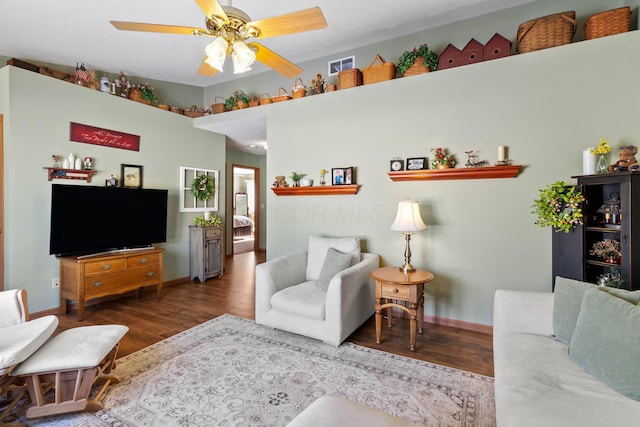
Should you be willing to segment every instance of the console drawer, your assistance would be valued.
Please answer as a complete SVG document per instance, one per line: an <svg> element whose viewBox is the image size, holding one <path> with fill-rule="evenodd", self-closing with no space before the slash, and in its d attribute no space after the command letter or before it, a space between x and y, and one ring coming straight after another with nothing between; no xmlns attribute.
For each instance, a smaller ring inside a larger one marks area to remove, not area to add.
<svg viewBox="0 0 640 427"><path fill-rule="evenodd" d="M157 253L153 254L143 254L135 256L130 257L126 259L126 263L127 269L142 267L154 266L159 264L160 255Z"/></svg>
<svg viewBox="0 0 640 427"><path fill-rule="evenodd" d="M410 286L406 286L398 285L387 283L381 283L381 297L383 298L396 299L409 300L410 296Z"/></svg>
<svg viewBox="0 0 640 427"><path fill-rule="evenodd" d="M160 277L158 266L151 266L147 268L140 268L117 272L111 274L97 275L89 277L85 277L84 285L86 297L123 292L150 284L157 283Z"/></svg>
<svg viewBox="0 0 640 427"><path fill-rule="evenodd" d="M121 258L115 258L113 259L98 261L87 262L85 266L85 274L88 275L103 273L108 273L120 271L125 270L126 266L125 259Z"/></svg>

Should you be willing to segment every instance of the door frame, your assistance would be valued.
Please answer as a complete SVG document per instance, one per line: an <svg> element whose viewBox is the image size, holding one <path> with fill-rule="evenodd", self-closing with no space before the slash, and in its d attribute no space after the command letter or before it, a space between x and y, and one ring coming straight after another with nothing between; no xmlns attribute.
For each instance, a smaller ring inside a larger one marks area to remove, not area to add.
<svg viewBox="0 0 640 427"><path fill-rule="evenodd" d="M233 239L233 223L235 186L235 175L234 170L237 168L250 169L254 171L254 205L255 209L254 214L255 229L254 236L254 252L259 251L260 231L260 193L261 189L260 176L260 168L255 166L251 166L233 163L231 166L231 189L229 197L229 203L231 215L230 220L227 221L228 227L231 227L230 233L226 233ZM232 239L231 250L231 256L235 255L234 254L233 240Z"/></svg>
<svg viewBox="0 0 640 427"><path fill-rule="evenodd" d="M3 137L3 115L0 113L0 291L4 291L4 219L4 183L3 179L4 175L4 169L3 148L4 144Z"/></svg>

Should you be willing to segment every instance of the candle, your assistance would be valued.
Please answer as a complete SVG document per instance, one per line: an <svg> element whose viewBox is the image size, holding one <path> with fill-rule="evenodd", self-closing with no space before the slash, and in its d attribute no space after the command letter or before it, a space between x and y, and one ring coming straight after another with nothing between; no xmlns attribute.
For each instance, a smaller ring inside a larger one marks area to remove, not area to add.
<svg viewBox="0 0 640 427"><path fill-rule="evenodd" d="M591 148L585 148L583 151L583 175L590 175L595 174L596 160L596 156L591 153Z"/></svg>
<svg viewBox="0 0 640 427"><path fill-rule="evenodd" d="M502 162L506 161L506 151L507 147L505 146L499 146L498 149L498 161Z"/></svg>

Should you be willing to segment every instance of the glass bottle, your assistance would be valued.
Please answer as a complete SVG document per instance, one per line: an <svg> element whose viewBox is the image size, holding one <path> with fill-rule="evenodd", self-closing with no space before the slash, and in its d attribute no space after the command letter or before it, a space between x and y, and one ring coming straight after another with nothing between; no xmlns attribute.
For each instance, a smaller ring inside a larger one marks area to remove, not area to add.
<svg viewBox="0 0 640 427"><path fill-rule="evenodd" d="M601 174L608 173L609 171L609 167L606 154L599 154L596 166L596 173Z"/></svg>

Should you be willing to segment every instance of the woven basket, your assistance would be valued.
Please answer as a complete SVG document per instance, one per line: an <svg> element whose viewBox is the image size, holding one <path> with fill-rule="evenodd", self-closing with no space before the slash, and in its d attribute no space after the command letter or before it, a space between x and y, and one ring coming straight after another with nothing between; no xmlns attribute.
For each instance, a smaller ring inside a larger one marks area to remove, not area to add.
<svg viewBox="0 0 640 427"><path fill-rule="evenodd" d="M338 77L338 89L340 90L362 85L363 81L362 73L359 69L355 68L339 72Z"/></svg>
<svg viewBox="0 0 640 427"><path fill-rule="evenodd" d="M396 67L394 63L385 61L378 53L370 65L362 70L363 76L363 81L364 85L390 80L396 78Z"/></svg>
<svg viewBox="0 0 640 427"><path fill-rule="evenodd" d="M260 105L260 100L254 95L250 101L249 102L249 107L255 107Z"/></svg>
<svg viewBox="0 0 640 427"><path fill-rule="evenodd" d="M184 112L184 116L185 115L192 118L200 117L204 116L204 111L199 111L196 105L193 105L189 110L185 110Z"/></svg>
<svg viewBox="0 0 640 427"><path fill-rule="evenodd" d="M575 11L568 11L534 19L521 24L518 29L516 51L519 53L524 53L549 48L571 43L576 30Z"/></svg>
<svg viewBox="0 0 640 427"><path fill-rule="evenodd" d="M296 78L294 85L292 89L292 98L300 98L306 96L307 89L300 78Z"/></svg>
<svg viewBox="0 0 640 427"><path fill-rule="evenodd" d="M226 106L225 99L217 95L214 99L214 104L211 104L211 108L212 114L216 114L221 113L227 111ZM219 97L223 101L220 103L215 103Z"/></svg>
<svg viewBox="0 0 640 427"><path fill-rule="evenodd" d="M272 103L273 102L271 97L268 93L264 93L261 98L260 101L260 105L267 105Z"/></svg>
<svg viewBox="0 0 640 427"><path fill-rule="evenodd" d="M424 57L418 57L414 59L414 62L403 74L404 77L412 76L427 73L431 71L430 66L424 66Z"/></svg>
<svg viewBox="0 0 640 427"><path fill-rule="evenodd" d="M272 101L275 102L281 102L286 101L292 99L284 88L280 87L278 90L278 95L273 97L272 96Z"/></svg>
<svg viewBox="0 0 640 427"><path fill-rule="evenodd" d="M179 114L183 114L184 112L183 108L170 106L169 109L171 112Z"/></svg>
<svg viewBox="0 0 640 427"><path fill-rule="evenodd" d="M630 7L622 7L593 15L586 20L584 27L585 40L608 36L626 32L629 32L630 20L630 16L631 12Z"/></svg>

